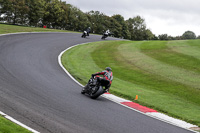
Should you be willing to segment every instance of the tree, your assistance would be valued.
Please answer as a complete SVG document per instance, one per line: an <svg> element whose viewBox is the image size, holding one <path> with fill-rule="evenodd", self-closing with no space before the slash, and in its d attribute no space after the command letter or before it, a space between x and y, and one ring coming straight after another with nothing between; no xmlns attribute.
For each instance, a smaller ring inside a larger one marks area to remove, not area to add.
<svg viewBox="0 0 200 133"><path fill-rule="evenodd" d="M29 7L27 5L27 1L25 0L15 0L16 2L16 11L17 9L15 16L16 14L16 21L17 19L16 23L18 24L27 25L29 20L28 21L28 17Z"/></svg>
<svg viewBox="0 0 200 133"><path fill-rule="evenodd" d="M88 21L89 20L91 24L92 30L93 33L102 34L102 32L108 29L110 25L110 17L109 17L98 11L91 11L87 13L88 17Z"/></svg>
<svg viewBox="0 0 200 133"><path fill-rule="evenodd" d="M64 10L61 7L61 1L59 0L53 0L47 3L46 4L45 12L44 15L43 20L43 24L47 25L48 27L58 29L56 28L60 29L61 28L61 24L63 19Z"/></svg>
<svg viewBox="0 0 200 133"><path fill-rule="evenodd" d="M110 23L109 28L111 32L112 32L115 37L122 37L122 32L120 32L124 29L122 29L122 25L119 24L117 20L111 17L110 19Z"/></svg>
<svg viewBox="0 0 200 133"><path fill-rule="evenodd" d="M158 36L159 40L168 40L168 35L166 34L162 34Z"/></svg>
<svg viewBox="0 0 200 133"><path fill-rule="evenodd" d="M200 39L200 35L196 38L199 39Z"/></svg>
<svg viewBox="0 0 200 133"><path fill-rule="evenodd" d="M118 14L119 15L115 15L111 17L114 18L121 26L121 31L118 31L122 33L120 33L121 37L120 35L119 37L127 39L130 39L130 33L128 29L128 26L124 19L124 17Z"/></svg>
<svg viewBox="0 0 200 133"><path fill-rule="evenodd" d="M73 6L68 4L68 8L67 17L68 21L67 22L67 29L75 31L82 31L84 30L91 25L89 21L88 20L87 14L84 13L79 9Z"/></svg>
<svg viewBox="0 0 200 133"><path fill-rule="evenodd" d="M196 39L196 36L194 32L190 31L185 31L187 32L183 33L182 38L185 39Z"/></svg>
<svg viewBox="0 0 200 133"><path fill-rule="evenodd" d="M65 29L67 29L68 15L68 11L69 9L67 4L65 3L67 2L61 2L61 7L63 11L62 14L62 22L60 23L62 28Z"/></svg>
<svg viewBox="0 0 200 133"><path fill-rule="evenodd" d="M126 21L128 26L129 31L131 35L131 40L148 40L153 38L153 36L152 32L148 29L146 29L146 27L145 20L139 16L137 16L133 18L130 18Z"/></svg>
<svg viewBox="0 0 200 133"><path fill-rule="evenodd" d="M14 0L2 0L0 1L1 9L1 14L4 14L3 18L1 19L8 22L9 23L13 23L13 20L15 24L15 21L13 16L15 13L14 14L15 10L14 4L15 5L13 1Z"/></svg>
<svg viewBox="0 0 200 133"><path fill-rule="evenodd" d="M182 40L182 36L177 36L176 35L175 40Z"/></svg>
<svg viewBox="0 0 200 133"><path fill-rule="evenodd" d="M4 14L3 19L2 17L3 20L9 22L7 23L20 24L26 24L27 20L28 22L27 15L29 10L25 0L1 0L0 2L1 10L1 14Z"/></svg>
<svg viewBox="0 0 200 133"><path fill-rule="evenodd" d="M146 29L145 32L145 40L151 40L155 39L155 35L150 31L152 30Z"/></svg>
<svg viewBox="0 0 200 133"><path fill-rule="evenodd" d="M29 25L32 26L39 26L39 23L42 23L42 21L45 11L45 3L47 3L43 0L28 0L28 3L27 4L29 8L28 17L29 21Z"/></svg>
<svg viewBox="0 0 200 133"><path fill-rule="evenodd" d="M158 35L157 37L154 33L153 36L152 40L159 40Z"/></svg>

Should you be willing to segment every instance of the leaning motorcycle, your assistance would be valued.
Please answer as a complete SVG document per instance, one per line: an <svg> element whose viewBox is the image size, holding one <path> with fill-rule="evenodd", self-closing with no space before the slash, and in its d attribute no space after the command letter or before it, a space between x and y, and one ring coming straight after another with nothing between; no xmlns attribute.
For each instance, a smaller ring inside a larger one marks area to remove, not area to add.
<svg viewBox="0 0 200 133"><path fill-rule="evenodd" d="M87 31L84 31L81 37L84 38L87 36Z"/></svg>
<svg viewBox="0 0 200 133"><path fill-rule="evenodd" d="M91 77L88 82L85 86L85 88L84 86L81 92L82 94L86 94L89 95L90 98L95 99L97 98L104 93L108 91L105 91L105 87L102 86L97 80L97 78L93 77Z"/></svg>
<svg viewBox="0 0 200 133"><path fill-rule="evenodd" d="M101 39L105 40L105 38L106 38L110 35L107 33L105 33L103 34Z"/></svg>

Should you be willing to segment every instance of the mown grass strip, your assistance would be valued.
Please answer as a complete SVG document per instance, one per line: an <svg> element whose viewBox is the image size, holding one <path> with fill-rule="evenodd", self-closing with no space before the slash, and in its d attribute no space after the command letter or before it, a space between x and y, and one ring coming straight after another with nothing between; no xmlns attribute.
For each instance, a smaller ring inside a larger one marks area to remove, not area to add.
<svg viewBox="0 0 200 133"><path fill-rule="evenodd" d="M200 106L200 89L197 88L200 86L199 78L200 74L193 69L199 65L194 63L190 65L184 66L188 60L192 60L196 61L197 58L189 58L181 60L181 65L173 62L180 59L183 56L187 57L187 53L185 56L183 51L180 56L179 52L175 52L170 49L169 54L172 51L173 55L166 56L167 54L162 58L160 56L164 50L165 51L169 50L168 42L156 41L151 41L147 42L143 41L108 41L104 42L97 42L75 47L66 52L62 57L62 62L69 72L83 84L86 84L91 74L101 70L108 66L112 67L114 76L113 83L111 87L111 93L125 98L134 101L135 96L138 95L139 97L138 103L155 109L177 118L179 118L194 124L200 125L200 112L199 114ZM194 45L192 41L187 43L171 43L177 47L182 47L182 45ZM194 53L193 56L198 57L200 53Z"/></svg>
<svg viewBox="0 0 200 133"><path fill-rule="evenodd" d="M159 46L162 46L164 47L159 49L157 48L150 49L152 46L152 44L155 48L155 42L153 42L143 43L140 47L141 52L145 54L150 57L168 64L174 66L175 66L186 69L187 70L192 70L192 71L200 73L200 67L197 66L200 66L200 59L199 55L200 45L198 44L193 45L189 45L188 41L181 41L181 44L173 45L176 44L176 40L174 43L172 43L173 41L168 42L163 40L162 45L161 45L161 41ZM178 47L176 46L178 45Z"/></svg>

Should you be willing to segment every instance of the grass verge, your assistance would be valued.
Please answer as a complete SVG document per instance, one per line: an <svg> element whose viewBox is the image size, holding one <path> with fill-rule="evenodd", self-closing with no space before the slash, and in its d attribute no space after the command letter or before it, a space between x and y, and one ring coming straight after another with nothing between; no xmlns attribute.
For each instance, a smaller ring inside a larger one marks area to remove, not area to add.
<svg viewBox="0 0 200 133"><path fill-rule="evenodd" d="M0 34L16 33L19 32L70 32L66 30L59 30L44 28L38 28L34 27L22 26L13 25L5 24L0 23Z"/></svg>
<svg viewBox="0 0 200 133"><path fill-rule="evenodd" d="M159 111L194 124L200 126L200 73L199 69L200 63L200 52L193 52L200 50L200 40L193 40L191 41L116 41L108 41L91 43L84 45L80 45L71 49L64 53L61 59L64 66L81 84L86 84L92 73L103 70L107 66L112 66L114 78L111 89L111 93L130 100L155 109ZM134 101L136 95L140 96L138 100ZM188 48L191 52L187 51Z"/></svg>
<svg viewBox="0 0 200 133"><path fill-rule="evenodd" d="M32 133L26 129L25 129L18 125L13 123L13 122L10 121L6 119L0 115L0 133Z"/></svg>

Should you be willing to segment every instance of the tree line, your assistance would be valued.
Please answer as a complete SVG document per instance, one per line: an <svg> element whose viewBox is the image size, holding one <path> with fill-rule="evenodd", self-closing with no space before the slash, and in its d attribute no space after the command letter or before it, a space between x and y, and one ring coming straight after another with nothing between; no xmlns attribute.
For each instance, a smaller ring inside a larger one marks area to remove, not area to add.
<svg viewBox="0 0 200 133"><path fill-rule="evenodd" d="M91 27L91 32L97 34L101 34L108 29L112 32L115 37L133 40L168 40L185 39L189 39L184 36L178 37L172 37L165 34L157 36L152 33L151 30L146 27L145 19L139 16L134 17L127 20L124 19L124 17L118 14L110 17L98 11L92 11L84 13L79 9L71 4L67 4L65 1L57 0L0 0L0 21L12 24L40 27L46 26L49 28L77 31L84 31L87 27ZM191 38L191 34L189 32L190 36ZM196 39L196 34L195 37Z"/></svg>

